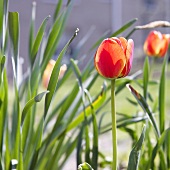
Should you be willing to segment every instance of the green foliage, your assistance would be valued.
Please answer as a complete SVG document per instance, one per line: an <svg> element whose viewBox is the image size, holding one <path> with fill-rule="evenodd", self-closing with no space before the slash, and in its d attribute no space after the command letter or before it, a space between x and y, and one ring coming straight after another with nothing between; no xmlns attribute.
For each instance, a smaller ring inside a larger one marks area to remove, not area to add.
<svg viewBox="0 0 170 170"><path fill-rule="evenodd" d="M99 140L108 140L101 135L106 134L113 129L109 115L110 111L108 104L111 98L107 94L110 90L110 84L107 84L94 70L92 53L94 54L94 50L101 42L105 37L117 36L133 26L137 19L133 19L125 24L119 29L113 33L105 32L92 46L87 53L84 58L78 58L82 48L94 30L90 29L89 31L75 47L69 63L67 65L67 70L60 80L60 70L63 60L62 60L72 42L76 37L78 33L78 29L75 31L61 51L49 76L48 87L42 87L44 72L49 62L53 57L60 42L66 23L68 17L72 8L72 1L68 1L66 6L63 9L63 0L59 0L56 6L49 32L46 28L48 22L51 18L48 16L43 20L35 36L36 10L36 3L34 2L32 6L32 15L30 19L30 26L28 44L28 58L30 62L27 65L27 72L19 83L18 67L20 66L19 60L20 42L20 21L18 12L8 12L8 0L1 0L0 4L0 96L0 170L7 170L14 169L23 170L62 169L70 156L76 150L75 161L79 170L95 170L106 167L111 167L112 162L108 157L108 153L103 153L100 149ZM135 113L117 113L117 129L128 135L132 142L132 149L129 156L129 162L126 160L125 168L130 170L137 169L160 169L162 170L170 168L170 133L167 110L166 109L166 86L167 78L166 74L167 58L164 59L160 76L155 82L150 74L150 66L149 59L146 57L143 68L143 72L139 71L125 78L116 80L116 97L125 91L127 86L133 96L125 97L128 104L137 108ZM13 73L13 86L7 82L11 82L7 76L9 60L12 60ZM149 90L153 87L158 90L158 97ZM102 83L102 89L96 89L96 84ZM136 26L128 35L127 38L136 30ZM86 56L90 56L87 64L85 61ZM86 63L83 68L80 66L82 62ZM11 52L12 59L8 57ZM69 88L65 87L69 82ZM93 94L94 88L97 93ZM140 74L143 73L142 80Z"/></svg>

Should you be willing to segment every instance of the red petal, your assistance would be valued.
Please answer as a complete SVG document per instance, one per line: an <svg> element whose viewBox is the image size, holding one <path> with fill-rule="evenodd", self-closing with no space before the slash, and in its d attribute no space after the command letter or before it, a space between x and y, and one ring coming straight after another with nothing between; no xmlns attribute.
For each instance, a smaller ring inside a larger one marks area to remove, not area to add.
<svg viewBox="0 0 170 170"><path fill-rule="evenodd" d="M134 47L134 43L132 39L129 39L127 43L126 54L126 64L121 74L123 77L127 76L130 71L132 66L133 56Z"/></svg>

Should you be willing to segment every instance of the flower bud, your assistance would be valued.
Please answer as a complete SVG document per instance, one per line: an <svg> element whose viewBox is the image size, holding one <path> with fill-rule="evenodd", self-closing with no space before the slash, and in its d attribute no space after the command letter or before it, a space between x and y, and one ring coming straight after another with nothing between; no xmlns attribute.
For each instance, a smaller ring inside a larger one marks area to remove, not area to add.
<svg viewBox="0 0 170 170"><path fill-rule="evenodd" d="M155 31L151 31L145 41L144 46L144 51L148 56L163 57L166 53L167 52L170 38L170 35L168 34L162 34L161 32Z"/></svg>
<svg viewBox="0 0 170 170"><path fill-rule="evenodd" d="M52 72L53 69L55 65L55 60L53 60L51 59L47 65L47 66L44 72L42 81L43 83L43 85L46 89L48 86L48 85ZM67 69L67 68L66 64L63 64L60 68L59 79L60 79L64 76L65 72Z"/></svg>

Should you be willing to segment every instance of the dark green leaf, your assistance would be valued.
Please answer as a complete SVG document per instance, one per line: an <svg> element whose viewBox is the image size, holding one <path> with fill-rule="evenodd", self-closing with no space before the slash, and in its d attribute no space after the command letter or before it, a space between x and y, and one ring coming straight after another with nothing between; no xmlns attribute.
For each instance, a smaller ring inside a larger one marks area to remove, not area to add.
<svg viewBox="0 0 170 170"><path fill-rule="evenodd" d="M130 91L134 96L138 102L141 107L148 116L150 121L153 126L158 137L160 136L160 133L155 120L153 116L153 114L151 110L150 109L150 108L147 103L143 96L135 90L132 86L128 84L127 86Z"/></svg>
<svg viewBox="0 0 170 170"><path fill-rule="evenodd" d="M170 132L170 128L169 128L165 130L159 138L156 145L153 150L152 153L151 157L150 158L149 165L148 163L148 168L151 167L153 167L154 163L154 160L157 154L157 153L160 149L166 139L169 132Z"/></svg>
<svg viewBox="0 0 170 170"><path fill-rule="evenodd" d="M128 166L127 170L137 170L138 168L138 166L140 158L140 154L143 142L144 142L146 127L147 126L144 126L140 137L139 139L133 148L130 154L129 159Z"/></svg>

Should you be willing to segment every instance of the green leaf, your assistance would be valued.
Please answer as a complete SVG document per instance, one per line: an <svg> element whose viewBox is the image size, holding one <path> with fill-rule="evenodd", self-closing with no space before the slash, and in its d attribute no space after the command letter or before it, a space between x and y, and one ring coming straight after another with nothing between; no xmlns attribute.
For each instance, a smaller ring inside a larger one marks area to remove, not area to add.
<svg viewBox="0 0 170 170"><path fill-rule="evenodd" d="M76 75L76 76L81 83L81 72L77 65L76 61L71 58L70 61L73 68L74 72Z"/></svg>
<svg viewBox="0 0 170 170"><path fill-rule="evenodd" d="M145 59L145 60L143 68L143 95L146 101L147 99L147 93L148 89L147 86L148 88L149 74L149 61L147 56Z"/></svg>
<svg viewBox="0 0 170 170"><path fill-rule="evenodd" d="M19 30L20 32L19 28L20 30L19 25L19 13L17 12L10 12L8 13L8 17L9 27L8 25L9 30L9 34L11 39L13 51L15 63L17 63L17 59L19 55Z"/></svg>
<svg viewBox="0 0 170 170"><path fill-rule="evenodd" d="M0 3L0 12L1 10L0 15L0 37L1 37L3 26L3 15L4 9L3 0L1 0Z"/></svg>
<svg viewBox="0 0 170 170"><path fill-rule="evenodd" d="M167 165L170 170L170 131L169 131L167 136L166 145L167 161Z"/></svg>
<svg viewBox="0 0 170 170"><path fill-rule="evenodd" d="M78 170L93 170L93 169L89 164L85 162L86 163L83 163L78 166Z"/></svg>
<svg viewBox="0 0 170 170"><path fill-rule="evenodd" d="M166 69L167 58L165 57L164 59L164 63L163 63L161 75L160 79L159 92L159 121L160 131L162 134L165 128L165 110L166 102L165 95L166 87L165 89L166 85L166 77L165 73Z"/></svg>
<svg viewBox="0 0 170 170"><path fill-rule="evenodd" d="M25 117L26 117L26 115L31 108L35 103L40 102L44 95L47 95L45 94L49 93L49 91L44 91L46 92L43 92L34 97L28 101L24 108L22 112L21 123L21 127L23 125Z"/></svg>
<svg viewBox="0 0 170 170"><path fill-rule="evenodd" d="M20 102L19 95L17 87L16 79L14 77L14 82L15 96L14 107L12 117L12 133L11 131L12 139L11 143L12 145L12 157L18 160L19 160L20 143L20 129L21 117L20 106Z"/></svg>
<svg viewBox="0 0 170 170"><path fill-rule="evenodd" d="M53 18L53 21L55 21L58 16L62 6L63 0L59 0L56 6Z"/></svg>
<svg viewBox="0 0 170 170"><path fill-rule="evenodd" d="M146 127L147 126L144 126L140 137L139 139L133 148L130 154L129 159L128 166L127 170L137 170L138 168L138 166L140 158L140 154L143 142L144 142Z"/></svg>
<svg viewBox="0 0 170 170"><path fill-rule="evenodd" d="M58 17L53 25L53 26L48 37L47 43L45 49L43 57L42 68L41 66L42 70L42 73L45 69L47 64L51 58L54 54L56 50L59 40L64 30L65 25L66 21L67 18L70 11L71 5L69 5Z"/></svg>
<svg viewBox="0 0 170 170"><path fill-rule="evenodd" d="M45 100L45 105L44 118L45 118L49 108L51 101L55 91L57 85L58 79L60 68L61 61L66 51L70 44L76 36L79 30L80 29L77 29L72 37L65 46L59 55L53 69L49 82L47 90L51 92L47 94Z"/></svg>
<svg viewBox="0 0 170 170"><path fill-rule="evenodd" d="M158 138L160 135L160 133L155 120L153 116L152 111L151 112L150 108L147 103L143 96L135 90L132 86L128 84L127 86L130 91L136 99L141 107L148 116L149 119L151 123L154 128L157 135Z"/></svg>
<svg viewBox="0 0 170 170"><path fill-rule="evenodd" d="M35 28L34 29L35 25L36 9L36 2L32 2L32 14L30 27L29 34L29 56L30 58L31 54L34 38L34 30ZM30 60L31 62L31 57Z"/></svg>
<svg viewBox="0 0 170 170"><path fill-rule="evenodd" d="M165 130L159 138L156 145L153 150L152 153L152 154L149 161L148 165L148 169L149 167L153 167L154 163L154 160L157 154L157 153L161 148L161 147L166 139L167 139L168 134L170 131L170 126L169 128Z"/></svg>
<svg viewBox="0 0 170 170"><path fill-rule="evenodd" d="M51 16L47 16L42 23L38 31L37 35L33 44L33 46L31 52L31 57L30 55L31 59L31 61L32 67L35 61L36 57L38 51L43 38L45 29L46 27L47 21L50 17Z"/></svg>
<svg viewBox="0 0 170 170"><path fill-rule="evenodd" d="M84 89L84 93L85 93L89 101L91 109L92 115L93 132L93 140L92 155L92 161L91 161L93 168L97 170L98 164L98 129L96 117L93 106L92 101L92 99L88 90Z"/></svg>
<svg viewBox="0 0 170 170"><path fill-rule="evenodd" d="M110 37L113 37L118 35L123 32L135 23L135 22L139 19L135 18L131 20L124 25L118 30L111 35Z"/></svg>
<svg viewBox="0 0 170 170"><path fill-rule="evenodd" d="M104 84L101 94L94 100L94 101L92 105L94 109L94 110L98 109L105 100L106 96L106 88ZM80 113L68 126L66 130L67 131L68 131L79 125L84 119L84 111ZM85 111L87 118L90 114L91 116L91 106L88 106Z"/></svg>

